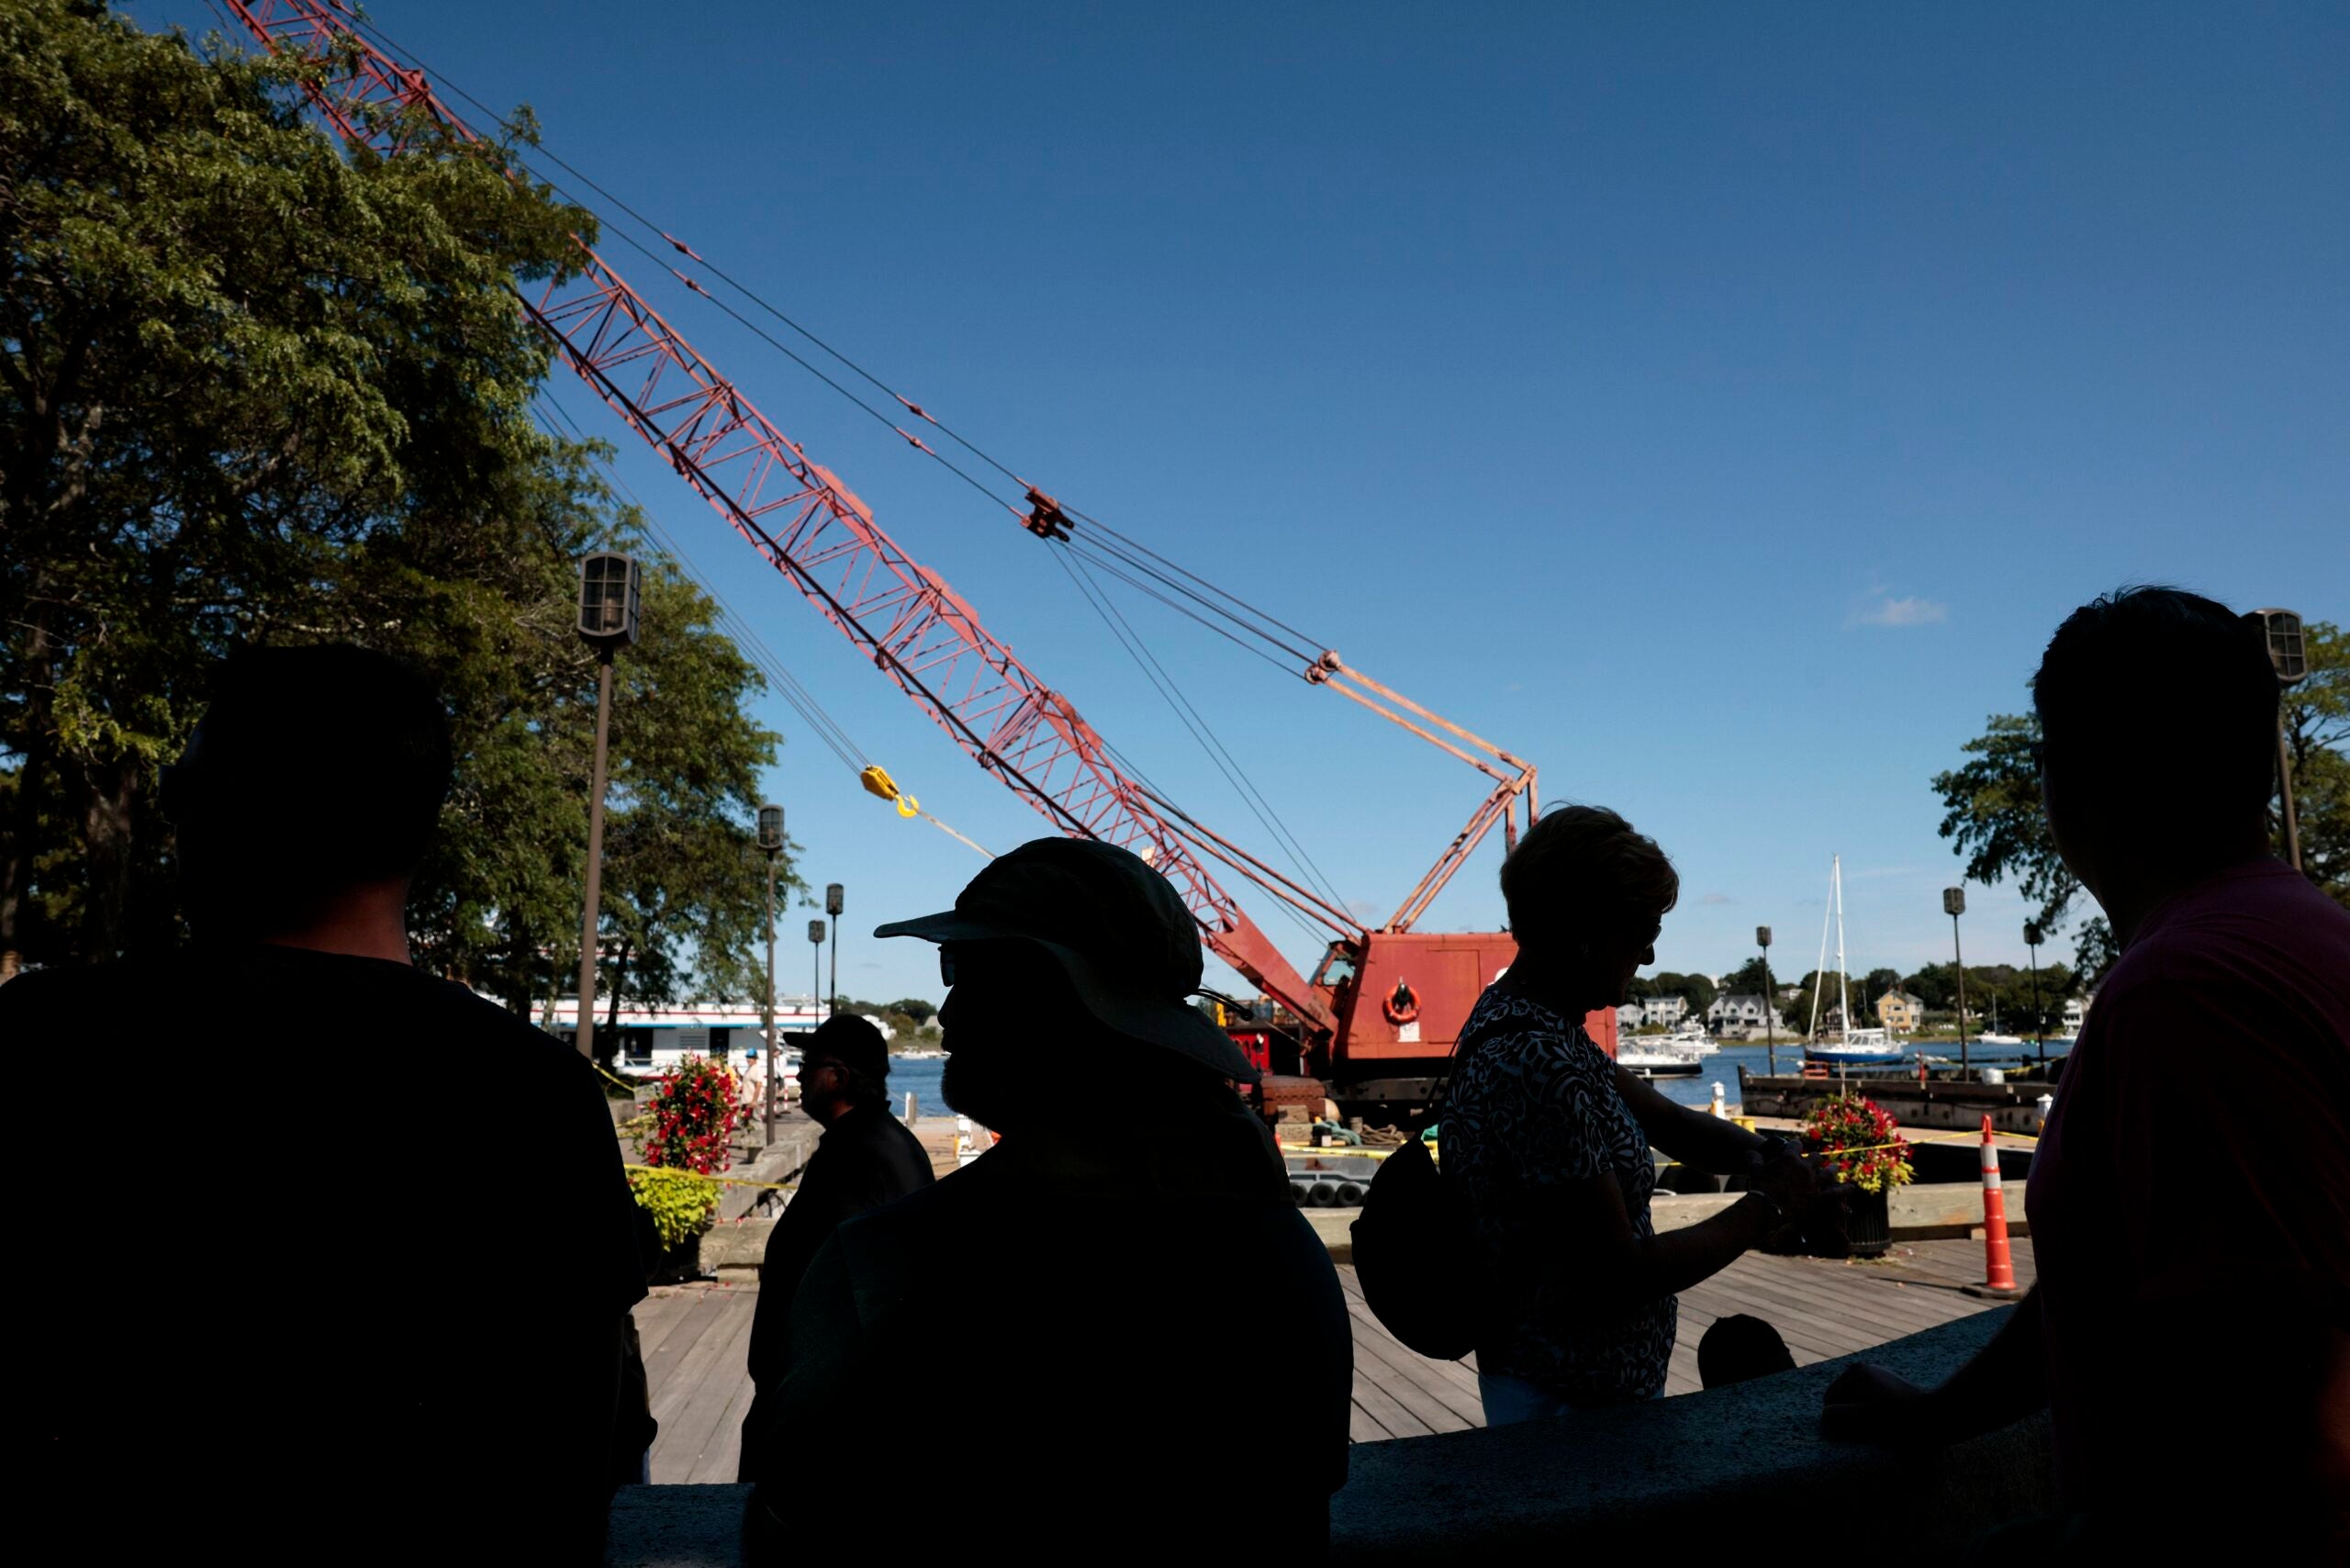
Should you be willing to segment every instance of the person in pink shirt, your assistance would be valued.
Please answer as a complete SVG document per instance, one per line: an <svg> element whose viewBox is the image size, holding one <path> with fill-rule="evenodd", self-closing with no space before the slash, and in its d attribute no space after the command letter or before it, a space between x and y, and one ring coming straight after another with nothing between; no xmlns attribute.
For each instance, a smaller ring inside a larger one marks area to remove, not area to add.
<svg viewBox="0 0 2350 1568"><path fill-rule="evenodd" d="M2099 599L2071 615L2052 639L2034 680L2043 801L2058 852L2106 913L2121 947L2064 1071L2026 1194L2039 1281L1989 1347L1937 1389L1920 1389L1874 1365L1851 1369L1827 1391L1826 1433L1945 1443L2047 1407L2052 1415L2063 1519L2037 1525L2027 1541L2051 1551L2123 1543L2216 1523L2273 1561L2350 1562L2350 913L2269 850L2278 688L2256 623L2202 596L2143 587Z"/></svg>

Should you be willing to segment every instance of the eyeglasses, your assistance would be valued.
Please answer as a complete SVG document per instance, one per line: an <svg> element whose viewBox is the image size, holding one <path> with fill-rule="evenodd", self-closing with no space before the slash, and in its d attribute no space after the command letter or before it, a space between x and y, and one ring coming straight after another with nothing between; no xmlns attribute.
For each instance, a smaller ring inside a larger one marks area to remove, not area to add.
<svg viewBox="0 0 2350 1568"><path fill-rule="evenodd" d="M956 963L952 949L944 944L937 948L942 984L951 987L956 983Z"/></svg>

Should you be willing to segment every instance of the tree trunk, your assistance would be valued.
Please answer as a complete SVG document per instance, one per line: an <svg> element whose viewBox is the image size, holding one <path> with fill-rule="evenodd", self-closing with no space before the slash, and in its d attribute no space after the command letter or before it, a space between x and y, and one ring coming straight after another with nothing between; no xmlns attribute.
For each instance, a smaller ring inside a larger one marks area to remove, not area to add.
<svg viewBox="0 0 2350 1568"><path fill-rule="evenodd" d="M85 885L82 925L77 946L81 962L101 963L118 956L123 942L132 868L133 835L132 809L139 769L131 758L118 757L107 761L87 763L81 769L80 814L84 853Z"/></svg>
<svg viewBox="0 0 2350 1568"><path fill-rule="evenodd" d="M627 963L632 952L632 944L623 938L611 966L608 981L610 1000L606 1025L596 1039L595 1055L599 1062L609 1067L620 1048L617 1018L620 1011Z"/></svg>
<svg viewBox="0 0 2350 1568"><path fill-rule="evenodd" d="M54 730L48 706L53 678L46 613L36 607L27 631L22 686L28 702L23 715L21 765L17 773L15 797L8 821L0 827L0 951L11 960L28 945L26 896L31 878L44 800L54 766Z"/></svg>

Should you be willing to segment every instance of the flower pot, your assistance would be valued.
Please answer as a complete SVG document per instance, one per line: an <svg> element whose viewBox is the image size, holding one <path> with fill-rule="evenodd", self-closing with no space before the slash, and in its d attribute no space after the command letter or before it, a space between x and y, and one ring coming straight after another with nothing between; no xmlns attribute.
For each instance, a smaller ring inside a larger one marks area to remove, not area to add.
<svg viewBox="0 0 2350 1568"><path fill-rule="evenodd" d="M1889 1211L1889 1193L1884 1188L1873 1193L1854 1189L1852 1193L1847 1222L1845 1257L1872 1258L1883 1256L1890 1249Z"/></svg>
<svg viewBox="0 0 2350 1568"><path fill-rule="evenodd" d="M703 1233L698 1232L664 1252L655 1268L650 1282L655 1284L673 1284L691 1282L707 1278L700 1265L699 1251Z"/></svg>

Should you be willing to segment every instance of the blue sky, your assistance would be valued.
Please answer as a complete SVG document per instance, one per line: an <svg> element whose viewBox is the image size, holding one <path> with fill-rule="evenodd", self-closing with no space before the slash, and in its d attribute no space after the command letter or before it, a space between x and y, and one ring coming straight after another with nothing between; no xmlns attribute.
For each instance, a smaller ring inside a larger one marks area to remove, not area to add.
<svg viewBox="0 0 2350 1568"><path fill-rule="evenodd" d="M2340 6L758 6L383 0L371 14L425 65L493 106L532 105L550 148L1050 490L1281 615L1371 674L1541 765L1546 799L1607 802L1663 842L1685 879L1659 963L1716 972L1744 958L1756 923L1776 926L1783 970L1810 967L1831 853L1844 856L1852 965L1908 968L1948 956L1938 891L1957 875L1928 782L1991 712L2019 711L2041 644L2073 605L2126 580L2174 580L2232 601L2350 620L2350 12ZM1267 838L1032 538L623 247L612 262L1108 736L1204 820L1266 851ZM1348 898L1383 914L1410 888L1482 795L1474 774L1346 703L1279 675L1146 601L1126 610ZM556 386L576 419L621 443L626 480L856 740L950 823L997 850L1043 832L1042 821L984 777L576 386ZM848 885L842 987L878 999L940 991L927 949L862 936L878 921L946 905L979 860L940 833L891 816L777 701L767 716L789 739L772 779L811 881ZM1501 916L1490 845L1438 902L1423 928L1491 928ZM1969 960L2022 960L2017 896L1972 888ZM214 25L199 4L131 5L147 24ZM1308 942L1256 900L1258 918L1304 961Z"/></svg>

